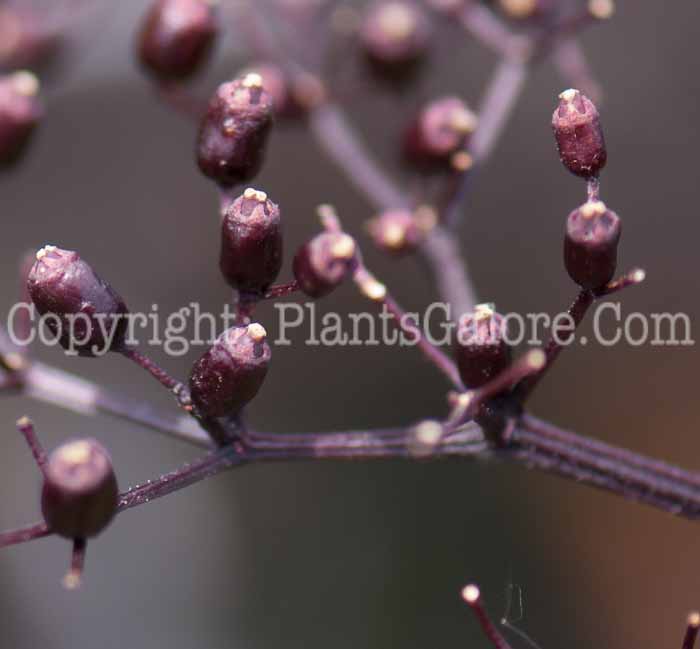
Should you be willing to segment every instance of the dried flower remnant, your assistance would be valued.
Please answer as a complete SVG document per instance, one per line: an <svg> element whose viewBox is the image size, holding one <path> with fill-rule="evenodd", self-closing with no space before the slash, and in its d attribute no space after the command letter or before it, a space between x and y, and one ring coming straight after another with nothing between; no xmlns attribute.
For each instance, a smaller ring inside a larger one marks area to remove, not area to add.
<svg viewBox="0 0 700 649"><path fill-rule="evenodd" d="M283 249L282 231L279 207L268 198L266 192L248 188L228 208L222 221L221 232L220 269L228 284L236 290L253 295L260 295L275 280L281 268Z"/></svg>
<svg viewBox="0 0 700 649"><path fill-rule="evenodd" d="M621 219L601 201L589 201L570 213L567 219L564 243L564 260L566 269L573 281L583 288L590 290L600 289L613 278L617 264L617 249L621 233Z"/></svg>
<svg viewBox="0 0 700 649"><path fill-rule="evenodd" d="M271 62L262 62L249 65L241 74L241 78L250 73L261 76L263 89L270 95L273 104L275 117L288 120L298 119L306 116L311 109L319 104L325 97L325 91L322 81L317 77L309 73L298 72L293 74L286 70L281 66Z"/></svg>
<svg viewBox="0 0 700 649"><path fill-rule="evenodd" d="M559 103L552 116L552 126L562 164L574 174L585 178L596 177L607 161L607 153L598 112L594 104L578 90L570 89L559 94Z"/></svg>
<svg viewBox="0 0 700 649"><path fill-rule="evenodd" d="M266 376L271 355L271 351L266 339L266 331L259 323L253 323L246 326L234 327L223 333L212 346L192 367L189 384L192 400L201 415L205 417L222 417L235 415L256 396Z"/></svg>
<svg viewBox="0 0 700 649"><path fill-rule="evenodd" d="M211 99L200 126L197 144L197 162L202 173L225 188L250 180L258 173L264 160L265 148L273 120L273 100L263 87L263 80L259 74L250 73L242 78L221 84Z"/></svg>

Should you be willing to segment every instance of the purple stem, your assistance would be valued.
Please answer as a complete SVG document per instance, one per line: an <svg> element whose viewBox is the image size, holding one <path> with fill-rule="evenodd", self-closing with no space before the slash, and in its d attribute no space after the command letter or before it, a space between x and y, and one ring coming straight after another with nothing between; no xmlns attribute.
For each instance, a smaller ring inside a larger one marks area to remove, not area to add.
<svg viewBox="0 0 700 649"><path fill-rule="evenodd" d="M556 336L552 334L544 348L546 359L544 367L538 372L528 377L522 381L516 390L516 394L521 403L524 403L542 378L551 368L564 346L572 340L576 330L582 321L595 298L594 293L582 288L567 312L572 319L574 324L573 330L561 332Z"/></svg>
<svg viewBox="0 0 700 649"><path fill-rule="evenodd" d="M395 319L397 327L410 335L414 336L417 341L417 345L423 353L448 379L457 390L464 390L464 386L461 379L455 363L443 352L437 347L432 344L423 334L420 329L405 318L406 313L389 293L384 298L383 303Z"/></svg>
<svg viewBox="0 0 700 649"><path fill-rule="evenodd" d="M120 351L121 354L149 373L162 385L167 389L171 391L177 391L183 384L169 375L168 372L156 364L151 358L134 348L127 348Z"/></svg>

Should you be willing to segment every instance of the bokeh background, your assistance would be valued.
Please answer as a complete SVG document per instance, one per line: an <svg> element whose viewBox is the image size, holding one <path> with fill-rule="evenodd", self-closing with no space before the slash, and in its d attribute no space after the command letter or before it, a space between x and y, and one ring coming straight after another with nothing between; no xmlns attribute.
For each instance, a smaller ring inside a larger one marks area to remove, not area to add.
<svg viewBox="0 0 700 649"><path fill-rule="evenodd" d="M59 583L68 559L68 543L51 538L0 552L0 648L191 647L258 649L488 646L457 594L467 580L478 581L495 616L503 614L509 582L523 587L524 618L518 622L544 649L636 646L655 647L679 644L687 611L700 605L697 553L700 526L575 484L510 466L441 463L362 462L258 465L226 474L125 514L89 548L87 577L81 591L67 594ZM24 251L50 242L78 250L140 311L156 301L163 313L197 301L216 312L228 294L218 272L217 194L193 165L194 126L159 102L133 58L134 32L147 3L96 3L69 27L67 49L46 80L47 118L22 168L0 178L2 310L9 309L17 293L17 261ZM698 286L700 95L697 2L621 1L615 19L591 30L581 39L606 95L601 111L610 152L601 195L625 220L620 266L643 265L649 280L622 296L623 312L682 311L699 320ZM548 125L556 94L568 85L548 63L536 69L494 156L478 176L459 236L481 296L506 310L557 312L575 293L559 259L564 216L583 199L582 183L561 169ZM567 427L699 470L698 348L599 347L569 349L533 398L533 411ZM295 347L275 349L273 369L249 413L255 425L268 430L295 432L402 424L444 412L445 383L415 350ZM0 400L0 529L16 526L37 518L38 474L13 422L22 414L32 415L48 447L76 433L94 435L110 447L122 486L143 481L196 456L196 450L109 418L85 419L17 396ZM473 40L448 30L413 94L396 95L365 79L350 49L336 61L352 116L380 158L394 170L399 127L420 100L440 92L457 92L475 105L496 60ZM348 228L358 234L372 211L327 161L299 126L275 131L264 171L256 183L282 205L289 253L317 228L313 207L327 200L337 205ZM55 349L35 349L38 357L167 408L171 401L153 381L121 358L69 360ZM367 260L410 311L426 306L436 296L419 262L386 260L365 244ZM240 25L232 25L209 74L194 86L203 96L246 61ZM320 311L361 309L360 300L349 286L319 306ZM174 375L185 376L196 353L177 359L152 352ZM274 332L275 313L265 306L260 320Z"/></svg>

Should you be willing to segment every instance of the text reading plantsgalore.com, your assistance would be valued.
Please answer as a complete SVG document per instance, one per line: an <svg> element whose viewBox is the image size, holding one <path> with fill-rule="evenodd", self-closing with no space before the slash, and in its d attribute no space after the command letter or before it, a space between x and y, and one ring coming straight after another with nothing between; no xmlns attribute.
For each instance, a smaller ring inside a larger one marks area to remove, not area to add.
<svg viewBox="0 0 700 649"><path fill-rule="evenodd" d="M272 342L278 346L298 345L317 346L415 346L421 336L435 346L448 346L460 334L448 304L437 302L430 305L422 312L405 313L399 328L395 316L384 308L380 310L344 313L320 310L313 302L304 304L290 303L275 303L276 337ZM504 338L509 345L542 345L551 335L562 347L577 344L597 344L607 347L624 344L632 346L691 346L695 344L690 317L684 313L624 313L618 302L605 302L597 305L591 315L591 337L574 335L575 325L571 315L565 312L553 315L545 313L504 313L503 318L505 325ZM186 355L192 347L209 347L223 331L236 324L236 313L226 304L220 314L203 311L198 303L194 302L171 313L160 312L157 304L152 304L149 312L139 312L101 318L94 316L108 341L119 321L125 321L127 329L126 345L146 344L152 347L162 347L168 356ZM74 356L81 342L89 338L90 319L84 314L77 314L59 319L52 315L39 316L31 304L21 302L14 305L8 314L7 325L11 340L19 346L37 342L54 347L63 334L75 342L65 352ZM94 349L95 354L105 353L107 349ZM21 319L30 326L18 326Z"/></svg>

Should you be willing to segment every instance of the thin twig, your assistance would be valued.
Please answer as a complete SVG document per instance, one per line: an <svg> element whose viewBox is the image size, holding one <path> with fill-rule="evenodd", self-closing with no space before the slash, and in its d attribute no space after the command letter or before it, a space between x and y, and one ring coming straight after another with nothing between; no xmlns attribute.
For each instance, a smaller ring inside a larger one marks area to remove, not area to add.
<svg viewBox="0 0 700 649"><path fill-rule="evenodd" d="M84 379L59 369L34 361L22 376L22 390L29 397L87 416L93 416L103 413L138 424L160 433L202 447L211 448L211 441L195 420L185 415L167 414L159 411L146 402L120 396Z"/></svg>
<svg viewBox="0 0 700 649"><path fill-rule="evenodd" d="M380 210L407 206L408 201L405 194L375 162L346 118L343 112L336 104L324 103L315 108L309 116L309 127L317 142L334 162L344 173L357 190L361 192L374 208Z"/></svg>

